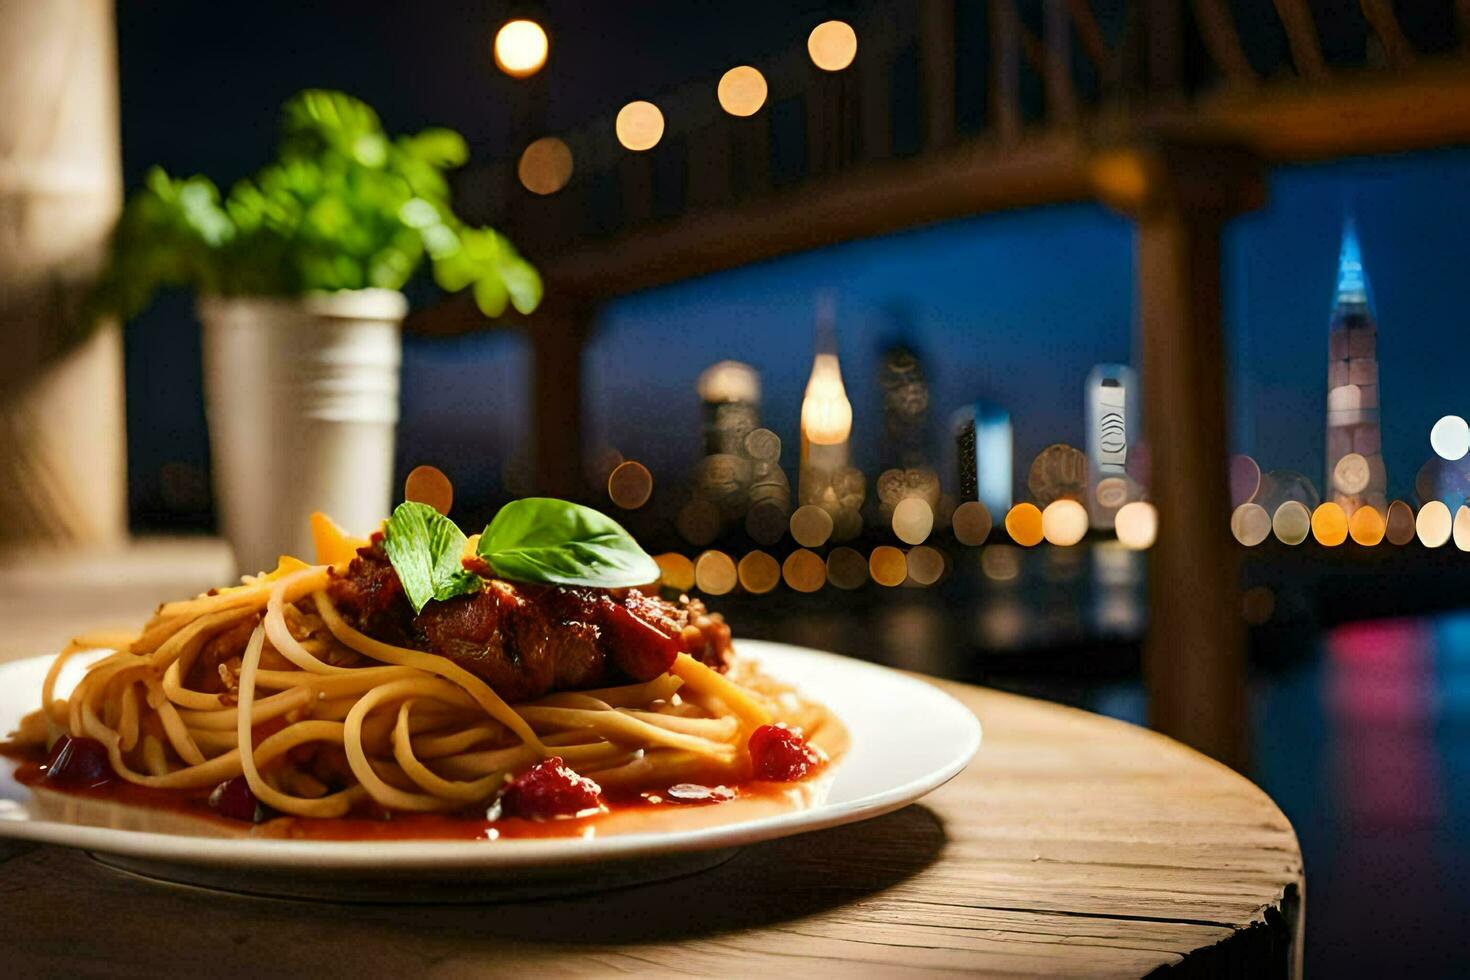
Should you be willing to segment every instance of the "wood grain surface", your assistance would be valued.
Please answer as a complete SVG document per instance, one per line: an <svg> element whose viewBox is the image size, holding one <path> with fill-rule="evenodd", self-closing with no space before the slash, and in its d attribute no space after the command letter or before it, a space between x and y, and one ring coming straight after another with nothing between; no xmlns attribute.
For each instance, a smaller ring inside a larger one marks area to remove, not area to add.
<svg viewBox="0 0 1470 980"><path fill-rule="evenodd" d="M1270 798L1239 775L1158 734L1078 711L970 686L941 684L975 711L985 725L985 742L969 770L919 804L869 822L750 847L714 870L673 881L581 897L496 905L352 905L258 899L159 884L106 869L79 852L0 843L0 948L9 975L447 975L546 972L556 975L656 974L753 975L885 975L944 972L1005 976L1286 976L1299 974L1304 873L1295 834ZM0 622L8 622L16 600L0 599ZM10 596L5 568L0 568L0 595ZM7 645L0 659L22 654Z"/></svg>

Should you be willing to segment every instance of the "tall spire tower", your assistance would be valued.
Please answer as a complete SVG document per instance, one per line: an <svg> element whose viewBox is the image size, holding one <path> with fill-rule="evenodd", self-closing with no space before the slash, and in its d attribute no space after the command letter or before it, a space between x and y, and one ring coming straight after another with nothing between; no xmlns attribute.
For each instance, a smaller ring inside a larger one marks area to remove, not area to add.
<svg viewBox="0 0 1470 980"><path fill-rule="evenodd" d="M1386 510L1387 477L1382 453L1376 319L1353 218L1348 215L1343 226L1336 288L1329 330L1329 350L1326 419L1326 498L1338 502L1349 514L1359 506L1372 505L1382 513Z"/></svg>

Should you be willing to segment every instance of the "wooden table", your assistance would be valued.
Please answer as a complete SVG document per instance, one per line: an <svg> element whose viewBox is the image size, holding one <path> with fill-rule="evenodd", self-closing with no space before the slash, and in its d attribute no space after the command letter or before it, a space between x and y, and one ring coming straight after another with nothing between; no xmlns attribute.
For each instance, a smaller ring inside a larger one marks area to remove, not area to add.
<svg viewBox="0 0 1470 980"><path fill-rule="evenodd" d="M341 975L509 973L530 970L587 975L640 971L721 975L945 972L1043 976L1272 976L1299 975L1304 882L1300 852L1291 826L1271 800L1241 776L1157 734L1090 714L975 687L943 684L983 719L986 742L968 771L917 805L870 822L748 848L719 868L689 878L585 897L493 906L332 905L249 898L150 883L103 868L81 853L0 843L0 947L8 974L244 974ZM0 567L0 622L10 622L17 603ZM0 658L24 653L7 644Z"/></svg>

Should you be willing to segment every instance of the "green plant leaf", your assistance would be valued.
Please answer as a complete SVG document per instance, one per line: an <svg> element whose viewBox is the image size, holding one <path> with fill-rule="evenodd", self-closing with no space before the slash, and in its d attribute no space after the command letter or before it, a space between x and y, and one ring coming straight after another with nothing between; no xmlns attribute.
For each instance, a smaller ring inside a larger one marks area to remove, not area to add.
<svg viewBox="0 0 1470 980"><path fill-rule="evenodd" d="M480 586L479 576L463 568L461 560L467 538L452 521L426 504L409 501L399 505L385 524L383 546L416 613L421 611L429 600L443 600L475 592Z"/></svg>
<svg viewBox="0 0 1470 980"><path fill-rule="evenodd" d="M584 506L553 498L522 498L501 508L479 539L477 552L499 576L514 580L565 585L618 588L649 584L660 578L658 566L620 525L600 512Z"/></svg>

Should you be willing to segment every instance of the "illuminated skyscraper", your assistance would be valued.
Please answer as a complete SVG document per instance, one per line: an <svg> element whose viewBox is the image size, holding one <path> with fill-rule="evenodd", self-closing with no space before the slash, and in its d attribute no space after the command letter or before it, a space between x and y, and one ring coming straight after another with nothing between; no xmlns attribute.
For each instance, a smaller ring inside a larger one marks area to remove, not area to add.
<svg viewBox="0 0 1470 980"><path fill-rule="evenodd" d="M1385 512L1387 480L1381 445L1379 376L1376 354L1377 330L1370 290L1353 221L1349 216L1343 227L1336 289L1329 330L1329 353L1326 416L1326 498L1337 502L1349 513L1367 503Z"/></svg>

